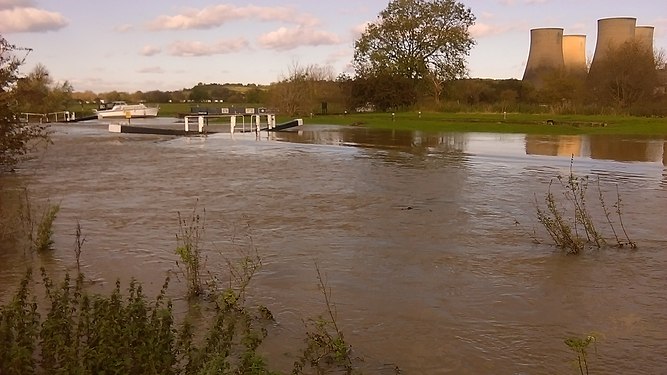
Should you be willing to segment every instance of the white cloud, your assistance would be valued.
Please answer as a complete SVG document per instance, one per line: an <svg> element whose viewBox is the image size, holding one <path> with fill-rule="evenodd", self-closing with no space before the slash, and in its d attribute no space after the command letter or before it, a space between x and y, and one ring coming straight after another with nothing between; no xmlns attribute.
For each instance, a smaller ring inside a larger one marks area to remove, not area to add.
<svg viewBox="0 0 667 375"><path fill-rule="evenodd" d="M0 28L0 32L10 33L15 32L36 32L53 31L63 28L68 25L68 21L59 13L36 8L22 6L31 2L25 1L0 0Z"/></svg>
<svg viewBox="0 0 667 375"><path fill-rule="evenodd" d="M311 26L318 24L320 22L313 16L299 13L291 8L283 7L237 6L226 4L221 4L200 9L185 9L180 14L171 16L166 15L159 16L148 24L148 28L152 30L172 30L195 29L209 29L219 27L226 23L243 20L278 21Z"/></svg>
<svg viewBox="0 0 667 375"><path fill-rule="evenodd" d="M161 67L157 66L151 66L153 67L148 67L142 68L137 71L138 73L147 74L157 74L164 73L164 71Z"/></svg>
<svg viewBox="0 0 667 375"><path fill-rule="evenodd" d="M341 61L344 61L349 63L352 59L354 53L352 48L342 48L333 52L327 56L326 60L326 64L331 65L335 64Z"/></svg>
<svg viewBox="0 0 667 375"><path fill-rule="evenodd" d="M358 38L365 32L368 27L372 22L364 22L366 23L359 24L352 28L351 32L353 36L354 40Z"/></svg>
<svg viewBox="0 0 667 375"><path fill-rule="evenodd" d="M497 25L485 23L478 22L471 26L469 30L471 35L475 38L481 38L489 36L493 36L501 34L512 31L515 29L514 27L505 25Z"/></svg>
<svg viewBox="0 0 667 375"><path fill-rule="evenodd" d="M282 51L294 49L303 46L309 46L332 45L339 44L340 40L338 36L332 33L313 29L308 27L304 27L288 28L282 27L278 29L260 36L258 41L261 46L268 49L272 49Z"/></svg>
<svg viewBox="0 0 667 375"><path fill-rule="evenodd" d="M157 47L158 46L147 45L143 47L141 51L141 55L146 56L152 56L157 54L161 52L161 48Z"/></svg>
<svg viewBox="0 0 667 375"><path fill-rule="evenodd" d="M171 44L168 48L169 54L173 56L188 57L206 56L235 53L248 48L249 43L243 37L238 39L222 40L212 44L209 44L196 41L178 41Z"/></svg>
<svg viewBox="0 0 667 375"><path fill-rule="evenodd" d="M119 25L114 28L115 31L123 33L126 32L133 30L133 26L129 24L122 24L124 25Z"/></svg>
<svg viewBox="0 0 667 375"><path fill-rule="evenodd" d="M539 4L543 4L547 2L547 0L521 0L523 1L515 0L500 0L499 3L508 6L513 6L518 4L519 3L527 4L532 5Z"/></svg>
<svg viewBox="0 0 667 375"><path fill-rule="evenodd" d="M667 35L667 18L659 18L654 21L655 31L655 37L661 37Z"/></svg>

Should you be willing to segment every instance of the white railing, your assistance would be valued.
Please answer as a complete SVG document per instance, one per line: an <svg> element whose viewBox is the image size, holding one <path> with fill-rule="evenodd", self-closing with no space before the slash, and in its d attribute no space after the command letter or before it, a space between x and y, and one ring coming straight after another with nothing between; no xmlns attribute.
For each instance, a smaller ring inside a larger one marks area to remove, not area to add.
<svg viewBox="0 0 667 375"><path fill-rule="evenodd" d="M20 113L20 121L29 123L33 122L37 123L62 122L66 122L74 120L76 116L74 112L64 111L58 111L60 112L42 113Z"/></svg>
<svg viewBox="0 0 667 375"><path fill-rule="evenodd" d="M196 120L197 128L200 133L204 132L204 128L208 125L208 120L210 119L229 118L230 133L234 133L237 126L237 118L240 117L242 122L241 125L241 132L249 132L253 131L258 132L261 130L262 124L261 118L266 116L266 129L269 130L275 128L276 124L276 118L274 114L254 114L250 116L250 120L248 131L246 128L245 115L241 114L222 114L220 115L188 115L184 117L184 122L185 132L190 131L190 120Z"/></svg>

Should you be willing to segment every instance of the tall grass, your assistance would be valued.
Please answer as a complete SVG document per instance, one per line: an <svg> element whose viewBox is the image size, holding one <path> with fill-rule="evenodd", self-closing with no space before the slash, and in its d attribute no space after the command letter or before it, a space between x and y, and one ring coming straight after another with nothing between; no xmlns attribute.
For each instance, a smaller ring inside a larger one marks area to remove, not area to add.
<svg viewBox="0 0 667 375"><path fill-rule="evenodd" d="M48 204L43 213L41 219L38 224L34 239L34 246L36 251L43 252L53 249L53 224L60 209L60 205L54 205Z"/></svg>
<svg viewBox="0 0 667 375"><path fill-rule="evenodd" d="M318 265L315 263L319 290L324 298L326 313L317 318L304 321L306 328L306 346L298 359L294 364L293 374L299 374L309 366L319 374L331 370L350 374L353 369L351 353L352 348L345 340L337 321L336 307L331 298L331 291Z"/></svg>
<svg viewBox="0 0 667 375"><path fill-rule="evenodd" d="M188 287L188 293L190 297L194 297L202 295L205 291L202 272L205 265L205 258L201 246L201 241L205 231L205 211L201 214L197 212L196 204L192 212L189 217L185 218L178 211L179 232L176 236L177 245L176 250L176 254L180 257L180 262L177 261L177 265L185 277Z"/></svg>

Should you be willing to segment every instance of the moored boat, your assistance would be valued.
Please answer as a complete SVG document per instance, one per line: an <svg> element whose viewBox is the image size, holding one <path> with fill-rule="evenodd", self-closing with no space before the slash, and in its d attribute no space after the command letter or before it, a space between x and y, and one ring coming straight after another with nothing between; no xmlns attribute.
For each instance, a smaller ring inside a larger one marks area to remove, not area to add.
<svg viewBox="0 0 667 375"><path fill-rule="evenodd" d="M158 115L159 107L158 106L150 107L142 103L138 104L128 104L123 101L116 101L106 104L101 104L99 109L95 111L99 119L110 118L136 118L155 117Z"/></svg>

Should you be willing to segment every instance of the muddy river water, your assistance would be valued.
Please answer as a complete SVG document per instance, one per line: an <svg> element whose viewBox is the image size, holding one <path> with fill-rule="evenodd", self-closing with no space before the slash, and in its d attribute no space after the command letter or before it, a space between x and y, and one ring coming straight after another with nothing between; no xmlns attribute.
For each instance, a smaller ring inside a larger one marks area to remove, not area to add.
<svg viewBox="0 0 667 375"><path fill-rule="evenodd" d="M59 274L74 269L74 232L78 220L86 239L81 259L83 270L99 289L110 288L118 277L125 281L133 277L144 283L148 295L156 294L167 273L177 270L175 253L178 213L187 216L195 209L205 212L206 224L202 246L207 252L207 270L224 278L226 262L252 241L264 264L251 285L252 302L267 305L278 320L264 348L272 365L287 370L303 340L303 320L324 313L323 297L318 290L315 263L326 276L336 306L339 323L356 355L363 357L367 373L388 373L395 364L406 374L575 374L574 357L562 340L594 333L600 338L588 361L592 372L602 374L667 374L667 143L666 139L599 136L538 136L483 134L442 134L369 130L357 127L307 126L271 135L221 134L190 138L108 133L104 125L54 126L53 145L0 181L3 190L27 186L33 205L58 202L61 208L55 224L55 251L47 257L30 257L17 250L0 252L0 301L8 300L28 264L38 263ZM622 200L623 220L630 238L639 244L638 250L607 248L569 257L551 246L536 220L535 199L541 204L553 178L568 174L572 154L576 174L598 180L610 206L616 201L617 188ZM173 282L170 292L177 301L185 295L184 283ZM542 243L533 242L533 229Z"/></svg>

